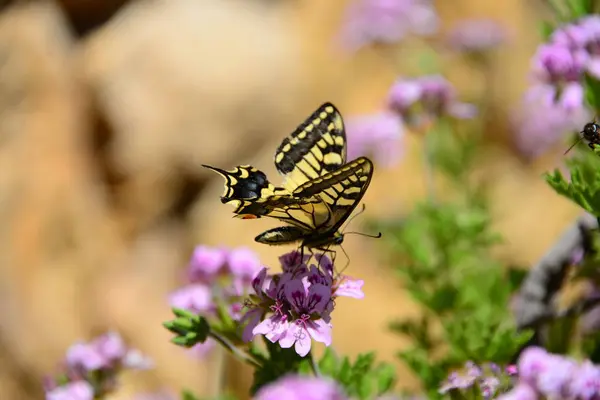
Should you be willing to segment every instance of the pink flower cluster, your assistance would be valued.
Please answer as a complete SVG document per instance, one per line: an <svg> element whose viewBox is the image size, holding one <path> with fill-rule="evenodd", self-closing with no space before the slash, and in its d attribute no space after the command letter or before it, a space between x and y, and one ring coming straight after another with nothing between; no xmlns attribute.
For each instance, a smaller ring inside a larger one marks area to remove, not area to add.
<svg viewBox="0 0 600 400"><path fill-rule="evenodd" d="M247 310L241 322L247 322L242 336L244 341L250 341L255 335L262 335L273 343L278 343L283 348L293 348L301 356L306 356L311 348L312 339L323 343L327 346L331 344L331 313L334 308L334 300L340 296L363 298L362 286L365 282L345 276L336 276L331 261L324 255L316 255L318 265L306 265L311 256L302 256L297 250L280 257L283 272L269 275L266 268L262 269L252 282L254 293L246 303Z"/></svg>
<svg viewBox="0 0 600 400"><path fill-rule="evenodd" d="M600 367L587 360L581 363L564 356L548 353L545 349L537 347L530 347L523 352L518 361L518 368L519 380L513 390L497 398L504 400L533 400L541 398L579 400L600 400Z"/></svg>
<svg viewBox="0 0 600 400"><path fill-rule="evenodd" d="M347 400L347 397L337 383L331 379L308 376L290 375L281 378L274 382L264 386L258 392L253 400L278 400L282 399L293 400Z"/></svg>
<svg viewBox="0 0 600 400"><path fill-rule="evenodd" d="M91 400L98 396L114 390L116 383L116 376L123 368L140 369L146 369L152 366L151 362L137 350L127 348L120 335L114 332L109 332L87 343L83 342L77 342L68 349L64 363L62 376L58 379L47 379L45 383L46 400Z"/></svg>
<svg viewBox="0 0 600 400"><path fill-rule="evenodd" d="M423 35L431 35L437 31L439 24L439 19L431 0L354 0L349 5L345 15L341 38L346 47L352 50L357 50L362 47L374 43L381 43L390 44L400 41L410 34Z"/></svg>
<svg viewBox="0 0 600 400"><path fill-rule="evenodd" d="M481 366L471 362L466 362L464 373L453 372L439 390L440 394L449 394L451 398L460 393L478 394L485 399L494 398L499 392L507 387L512 387L516 370L516 366L509 366L504 369L493 363L488 363Z"/></svg>
<svg viewBox="0 0 600 400"><path fill-rule="evenodd" d="M555 143L567 132L578 130L592 117L585 105L583 79L586 74L596 79L600 79L600 15L590 15L572 24L565 25L554 31L548 42L539 46L532 60L531 75L532 85L525 94L523 104L515 118L517 147L527 156L536 156Z"/></svg>
<svg viewBox="0 0 600 400"><path fill-rule="evenodd" d="M401 156L400 142L404 136L405 126L420 129L427 126L438 118L446 116L461 119L469 119L474 117L477 111L474 105L458 101L456 91L449 81L440 75L429 75L416 78L399 79L393 84L388 93L386 110L378 114L359 116L349 119L347 123L348 143L348 157L351 159L362 155L373 156L376 161L388 166L395 164Z"/></svg>
<svg viewBox="0 0 600 400"><path fill-rule="evenodd" d="M243 247L232 249L220 247L197 246L194 251L189 263L187 271L187 284L170 295L170 306L182 309L208 317L216 317L218 305L225 306L233 320L238 321L241 317L244 298L250 293L252 280L262 268L259 258L255 253L248 249ZM203 343L199 343L190 349L190 353L200 357L206 355L215 345L213 340L209 339Z"/></svg>

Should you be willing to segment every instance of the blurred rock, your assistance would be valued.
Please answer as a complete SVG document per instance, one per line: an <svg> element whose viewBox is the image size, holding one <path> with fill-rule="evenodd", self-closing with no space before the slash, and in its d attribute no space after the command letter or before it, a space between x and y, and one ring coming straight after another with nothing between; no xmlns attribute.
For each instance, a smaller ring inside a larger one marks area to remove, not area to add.
<svg viewBox="0 0 600 400"><path fill-rule="evenodd" d="M94 300L85 295L93 281L90 274L102 265L109 265L106 255L118 254L118 247L111 233L110 219L104 206L101 187L97 185L89 162L85 140L86 124L86 106L85 95L75 76L72 61L73 42L59 9L52 2L36 2L6 8L0 17L0 211L2 222L0 226L0 290L2 309L0 329L3 356L32 376L31 381L39 382L42 373L50 372L71 342L86 333L88 327L99 322L90 308ZM9 398L25 399L27 391L36 390L32 398L41 398L40 387L28 382L24 392ZM15 375L13 385L20 379Z"/></svg>
<svg viewBox="0 0 600 400"><path fill-rule="evenodd" d="M273 135L281 135L283 117L293 109L302 90L302 70L296 39L278 10L260 2L193 0L132 2L82 45L81 63L85 78L94 92L99 109L113 131L112 139L107 148L109 163L125 178L115 190L116 202L127 219L135 222L131 230L142 229L173 208L186 181L185 174L201 180L208 174L199 164L233 165L251 154Z"/></svg>

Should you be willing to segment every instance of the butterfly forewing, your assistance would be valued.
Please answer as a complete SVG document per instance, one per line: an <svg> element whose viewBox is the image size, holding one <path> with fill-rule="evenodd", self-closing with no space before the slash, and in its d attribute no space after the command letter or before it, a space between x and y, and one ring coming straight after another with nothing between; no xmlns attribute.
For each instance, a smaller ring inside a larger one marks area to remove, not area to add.
<svg viewBox="0 0 600 400"><path fill-rule="evenodd" d="M310 180L326 174L339 168L346 160L346 140L344 124L341 114L331 103L326 103L321 106L302 124L288 137L284 139L275 154L275 165L279 173L285 177L283 187L291 192L304 183Z"/></svg>

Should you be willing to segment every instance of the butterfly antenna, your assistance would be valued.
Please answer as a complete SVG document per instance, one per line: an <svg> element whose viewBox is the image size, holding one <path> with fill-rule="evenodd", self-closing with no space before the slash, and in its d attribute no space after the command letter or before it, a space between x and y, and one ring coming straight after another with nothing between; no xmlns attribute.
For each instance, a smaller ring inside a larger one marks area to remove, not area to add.
<svg viewBox="0 0 600 400"><path fill-rule="evenodd" d="M364 203L362 203L362 206L360 211L359 211L348 219L346 226L349 226L350 222L356 217L363 213L366 209L366 204Z"/></svg>
<svg viewBox="0 0 600 400"><path fill-rule="evenodd" d="M379 233L375 235L372 235L360 232L348 232L344 234L346 235L351 234L356 234L358 235L377 239L382 237L382 233L381 232L377 232Z"/></svg>
<svg viewBox="0 0 600 400"><path fill-rule="evenodd" d="M564 155L565 155L571 150L579 143L583 140L583 137L579 137L574 144L569 147L563 154ZM582 131L581 133L583 133Z"/></svg>

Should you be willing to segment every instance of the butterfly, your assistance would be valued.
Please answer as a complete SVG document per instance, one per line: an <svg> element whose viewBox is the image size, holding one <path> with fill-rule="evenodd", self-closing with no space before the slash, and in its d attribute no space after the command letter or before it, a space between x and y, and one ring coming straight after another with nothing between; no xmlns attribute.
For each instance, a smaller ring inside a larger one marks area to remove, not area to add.
<svg viewBox="0 0 600 400"><path fill-rule="evenodd" d="M257 242L272 245L278 245L300 242L302 247L328 251L329 246L342 244L345 235L339 230L363 197L371 181L374 168L372 162L367 157L361 157L346 163L346 136L342 115L332 103L324 103L282 142L276 150L274 160L276 169L285 178L281 186L274 186L263 172L249 165L240 165L229 171L206 165L202 165L220 174L225 180L224 191L220 201L234 206L237 217L245 219L260 218L265 216L285 221L288 225L267 230L254 238Z"/></svg>

